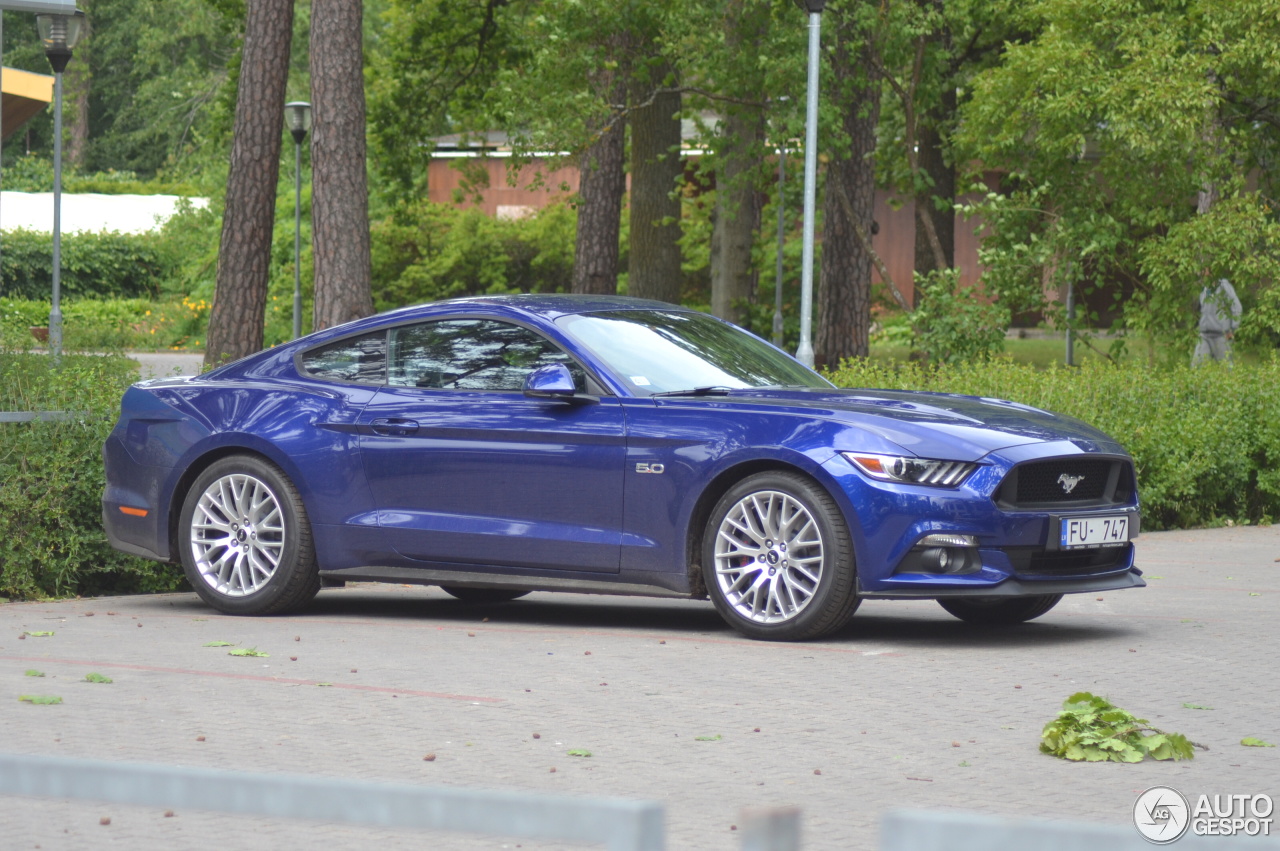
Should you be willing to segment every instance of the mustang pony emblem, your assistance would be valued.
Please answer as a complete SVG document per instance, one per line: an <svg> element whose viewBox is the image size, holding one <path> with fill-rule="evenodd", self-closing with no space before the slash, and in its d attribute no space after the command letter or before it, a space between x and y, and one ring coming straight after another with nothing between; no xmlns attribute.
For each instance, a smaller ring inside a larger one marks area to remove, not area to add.
<svg viewBox="0 0 1280 851"><path fill-rule="evenodd" d="M1070 494L1079 483L1084 480L1085 476L1071 476L1064 473L1059 476L1057 482L1062 485L1065 494Z"/></svg>

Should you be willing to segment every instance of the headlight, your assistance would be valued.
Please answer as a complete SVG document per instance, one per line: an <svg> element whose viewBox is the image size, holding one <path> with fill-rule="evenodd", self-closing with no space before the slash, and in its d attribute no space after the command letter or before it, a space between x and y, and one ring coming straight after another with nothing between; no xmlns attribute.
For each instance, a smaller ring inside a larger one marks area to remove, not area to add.
<svg viewBox="0 0 1280 851"><path fill-rule="evenodd" d="M884 481L942 487L957 487L980 465L973 463L919 458L912 456L896 456L849 452L841 452L843 456L871 478Z"/></svg>

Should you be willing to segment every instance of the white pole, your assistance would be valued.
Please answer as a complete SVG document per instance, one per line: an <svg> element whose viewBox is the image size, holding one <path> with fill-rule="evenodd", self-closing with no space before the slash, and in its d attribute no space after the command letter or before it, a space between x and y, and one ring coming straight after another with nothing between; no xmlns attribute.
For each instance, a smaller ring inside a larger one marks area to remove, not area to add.
<svg viewBox="0 0 1280 851"><path fill-rule="evenodd" d="M811 12L809 18L809 50L806 121L805 169L800 340L796 358L809 367L814 366L814 353L811 334L812 322L813 275L816 202L817 140L820 54L821 12Z"/></svg>

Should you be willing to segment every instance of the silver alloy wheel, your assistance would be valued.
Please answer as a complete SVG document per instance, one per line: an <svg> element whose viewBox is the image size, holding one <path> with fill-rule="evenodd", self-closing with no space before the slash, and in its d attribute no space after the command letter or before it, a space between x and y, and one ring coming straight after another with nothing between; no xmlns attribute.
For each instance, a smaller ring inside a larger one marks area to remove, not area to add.
<svg viewBox="0 0 1280 851"><path fill-rule="evenodd" d="M774 624L788 621L800 614L813 598L822 577L824 558L822 535L808 507L790 494L774 490L764 490L748 494L726 513L717 532L715 547L715 576L725 600L744 618L759 624Z"/></svg>
<svg viewBox="0 0 1280 851"><path fill-rule="evenodd" d="M234 473L211 482L200 497L191 520L190 537L193 558L203 580L217 593L230 597L243 597L257 592L271 580L279 566L285 545L286 532L284 518L278 498L264 482L250 474Z"/></svg>

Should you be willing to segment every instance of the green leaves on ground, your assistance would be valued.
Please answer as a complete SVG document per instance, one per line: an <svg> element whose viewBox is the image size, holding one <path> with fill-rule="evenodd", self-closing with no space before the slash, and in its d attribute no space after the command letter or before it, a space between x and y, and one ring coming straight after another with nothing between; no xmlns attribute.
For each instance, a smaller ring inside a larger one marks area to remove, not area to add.
<svg viewBox="0 0 1280 851"><path fill-rule="evenodd" d="M53 636L55 633L52 631L26 631L25 635L32 637L46 637Z"/></svg>
<svg viewBox="0 0 1280 851"><path fill-rule="evenodd" d="M1275 747L1275 745L1254 737L1247 737L1241 740L1240 744L1247 747Z"/></svg>
<svg viewBox="0 0 1280 851"><path fill-rule="evenodd" d="M712 736L708 735L700 736L695 736L695 741L718 741L722 739L722 734L717 734Z"/></svg>
<svg viewBox="0 0 1280 851"><path fill-rule="evenodd" d="M1073 761L1107 761L1137 763L1149 756L1158 760L1192 759L1194 744L1181 734L1165 732L1149 726L1147 721L1115 706L1105 699L1086 692L1079 692L1066 699L1056 719L1048 723L1043 730L1040 748L1041 752Z"/></svg>
<svg viewBox="0 0 1280 851"><path fill-rule="evenodd" d="M269 653L259 651L255 648L236 648L228 652L228 655L240 657L268 657Z"/></svg>
<svg viewBox="0 0 1280 851"><path fill-rule="evenodd" d="M91 672L85 676L84 681L92 683L99 683L108 684L113 683L113 679L95 672Z"/></svg>
<svg viewBox="0 0 1280 851"><path fill-rule="evenodd" d="M1182 705L1185 708L1196 710L1213 710L1213 707L1184 702Z"/></svg>
<svg viewBox="0 0 1280 851"><path fill-rule="evenodd" d="M22 695L17 699L21 702L25 702L37 705L52 705L61 704L63 701L61 697L56 696L26 695Z"/></svg>
<svg viewBox="0 0 1280 851"><path fill-rule="evenodd" d="M592 756L592 752L584 749L571 749L566 752L568 756L588 758Z"/></svg>
<svg viewBox="0 0 1280 851"><path fill-rule="evenodd" d="M234 643L220 640L215 640L206 643L201 646L206 647L227 647L234 646Z"/></svg>
<svg viewBox="0 0 1280 851"><path fill-rule="evenodd" d="M38 670L34 669L29 669L25 671L24 676L33 677L43 677L46 675L44 673Z"/></svg>

